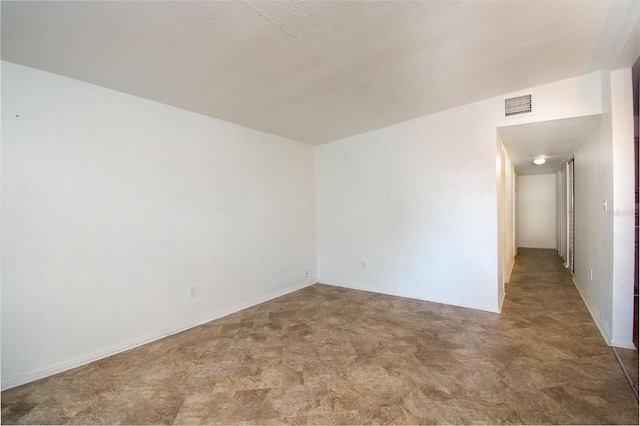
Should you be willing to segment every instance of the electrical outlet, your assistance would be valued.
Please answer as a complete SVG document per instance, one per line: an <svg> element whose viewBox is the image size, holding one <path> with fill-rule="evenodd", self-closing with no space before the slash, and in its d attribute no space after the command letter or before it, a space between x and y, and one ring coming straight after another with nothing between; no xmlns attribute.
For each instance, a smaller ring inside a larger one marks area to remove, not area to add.
<svg viewBox="0 0 640 426"><path fill-rule="evenodd" d="M364 261L362 261L361 264L361 268L362 270L366 270L367 268L367 263Z"/></svg>
<svg viewBox="0 0 640 426"><path fill-rule="evenodd" d="M305 270L305 278L308 278L309 277L309 273L308 270Z"/></svg>
<svg viewBox="0 0 640 426"><path fill-rule="evenodd" d="M593 271L594 270L590 269L590 281L593 281Z"/></svg>
<svg viewBox="0 0 640 426"><path fill-rule="evenodd" d="M191 298L195 298L197 295L197 288L196 286L192 286L190 289L190 296Z"/></svg>

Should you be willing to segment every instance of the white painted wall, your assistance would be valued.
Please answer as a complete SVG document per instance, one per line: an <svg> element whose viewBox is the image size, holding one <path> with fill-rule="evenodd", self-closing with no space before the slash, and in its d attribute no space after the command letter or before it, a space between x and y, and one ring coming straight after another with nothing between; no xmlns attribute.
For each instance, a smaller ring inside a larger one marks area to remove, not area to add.
<svg viewBox="0 0 640 426"><path fill-rule="evenodd" d="M610 130L603 118L585 138L576 149L574 156L575 172L575 262L574 281L605 339L609 343L611 338L612 316L612 293L611 289L613 241L612 222L603 209L603 199L611 200L612 192L612 156Z"/></svg>
<svg viewBox="0 0 640 426"><path fill-rule="evenodd" d="M635 199L634 128L632 70L629 68L611 71L611 112L613 163L613 201L611 214L613 221L613 304L612 345L633 348L633 308L635 244L634 240L635 228Z"/></svg>
<svg viewBox="0 0 640 426"><path fill-rule="evenodd" d="M603 116L601 120L579 145L575 153L576 231L576 250L574 279L579 290L606 341L613 346L633 347L632 335L633 313L634 200L633 187L634 172L633 151L633 120L631 80L631 69L602 73ZM602 205L607 199L607 209Z"/></svg>
<svg viewBox="0 0 640 426"><path fill-rule="evenodd" d="M518 177L518 206L519 216L518 225L519 243L520 247L539 248L556 248L556 174L545 174L543 175L527 175Z"/></svg>
<svg viewBox="0 0 640 426"><path fill-rule="evenodd" d="M505 295L505 285L508 280L507 276L506 257L506 222L505 213L507 201L505 196L506 178L506 161L508 157L507 153L498 131L496 131L496 173L497 229L498 236L497 245L497 263L498 293L498 309L501 310Z"/></svg>
<svg viewBox="0 0 640 426"><path fill-rule="evenodd" d="M2 62L2 388L13 386L146 342L316 282L314 151L313 147L146 100L14 64ZM190 286L197 286L197 297L190 299Z"/></svg>
<svg viewBox="0 0 640 426"><path fill-rule="evenodd" d="M497 182L499 197L497 197L498 205L498 237L500 244L498 244L499 265L498 269L499 277L498 296L499 294L499 305L501 308L506 294L505 284L509 282L512 270L515 263L515 188L515 170L498 131L496 132L497 138L497 172L498 178Z"/></svg>
<svg viewBox="0 0 640 426"><path fill-rule="evenodd" d="M503 119L503 97L490 99L316 147L317 198L318 276L320 282L498 312L503 291L501 285L506 277L509 251L507 240L513 241L503 229L509 210L514 214L514 206L506 197L508 180L501 182L501 145L496 137L496 127L522 123L596 114L601 113L600 74L595 73L518 92L534 94L536 113L523 117ZM555 247L555 234L551 248Z"/></svg>
<svg viewBox="0 0 640 426"><path fill-rule="evenodd" d="M578 77L555 82L508 94L502 97L500 107L502 108L504 98L508 98L523 94L532 94L533 113L508 117L498 116L498 127L538 122L598 114L602 113L602 100L600 86L601 82L600 72L595 72Z"/></svg>
<svg viewBox="0 0 640 426"><path fill-rule="evenodd" d="M515 169L505 148L501 146L503 153L502 157L503 159L502 170L503 176L502 193L502 197L504 201L502 206L504 221L503 225L504 233L503 237L504 243L504 283L509 282L511 274L515 261L516 250L515 241L516 226L515 217L515 182L517 178L515 173Z"/></svg>
<svg viewBox="0 0 640 426"><path fill-rule="evenodd" d="M498 312L509 247L503 226L509 203L500 175L500 144L496 144L496 126L600 113L600 79L589 75L532 89L538 105L551 105L555 112L501 120L502 98L490 99L321 146L314 151L312 147L156 103L5 62L2 66L2 289L2 388L44 376L225 314L317 281L416 298ZM189 286L198 287L198 297L189 299Z"/></svg>
<svg viewBox="0 0 640 426"><path fill-rule="evenodd" d="M317 147L316 154L318 260L319 282L493 311L498 311L496 186L494 100L465 106Z"/></svg>

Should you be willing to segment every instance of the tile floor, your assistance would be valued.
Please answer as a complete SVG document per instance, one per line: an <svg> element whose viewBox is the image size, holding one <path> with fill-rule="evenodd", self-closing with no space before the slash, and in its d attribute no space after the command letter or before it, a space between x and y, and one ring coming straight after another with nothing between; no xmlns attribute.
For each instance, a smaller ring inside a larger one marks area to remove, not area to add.
<svg viewBox="0 0 640 426"><path fill-rule="evenodd" d="M2 392L2 424L211 424L216 423L309 424L638 424L638 403L611 349L606 346L563 266L553 250L520 249L501 315L467 309L322 285L313 286L164 339L55 376Z"/></svg>
<svg viewBox="0 0 640 426"><path fill-rule="evenodd" d="M623 365L628 375L628 380L633 388L635 388L636 398L638 395L639 383L640 375L639 354L637 349L614 348L614 351L617 352L619 362Z"/></svg>

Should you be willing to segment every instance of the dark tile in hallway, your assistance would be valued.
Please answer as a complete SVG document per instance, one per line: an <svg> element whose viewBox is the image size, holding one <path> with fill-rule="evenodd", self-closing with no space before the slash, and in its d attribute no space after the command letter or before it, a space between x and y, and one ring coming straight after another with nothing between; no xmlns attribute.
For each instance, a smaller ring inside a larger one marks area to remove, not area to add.
<svg viewBox="0 0 640 426"><path fill-rule="evenodd" d="M501 315L444 305L322 285L316 285L161 340L64 373L2 392L2 423L43 424L210 424L214 423L305 424L506 424L638 424L638 403L611 349L605 344L566 271L553 250L520 249Z"/></svg>

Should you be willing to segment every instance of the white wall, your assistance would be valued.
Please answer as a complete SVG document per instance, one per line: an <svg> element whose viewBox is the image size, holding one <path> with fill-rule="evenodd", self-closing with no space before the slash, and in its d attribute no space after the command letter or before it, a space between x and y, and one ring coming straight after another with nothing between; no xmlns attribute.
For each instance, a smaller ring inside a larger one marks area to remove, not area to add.
<svg viewBox="0 0 640 426"><path fill-rule="evenodd" d="M506 295L505 289L505 285L508 280L507 276L506 257L506 223L505 215L507 200L505 196L506 188L506 161L508 157L507 153L498 131L496 131L496 200L497 208L496 212L497 224L497 270L498 286L497 290L498 300L498 310L500 311Z"/></svg>
<svg viewBox="0 0 640 426"><path fill-rule="evenodd" d="M598 123L578 146L574 154L575 182L575 263L574 280L581 294L606 340L610 343L612 310L612 298L611 287L613 243L611 222L608 218L602 204L604 198L611 199L612 185L612 157L609 132L603 118Z"/></svg>
<svg viewBox="0 0 640 426"><path fill-rule="evenodd" d="M556 245L556 174L546 174L542 175L518 176L518 208L519 214L518 227L519 243L520 247L555 249Z"/></svg>
<svg viewBox="0 0 640 426"><path fill-rule="evenodd" d="M526 117L503 118L503 96L434 114L382 129L319 146L316 150L317 193L318 277L320 282L498 312L510 251L507 242L515 239L504 230L509 211L513 212L513 203L508 198L508 164L505 159L505 182L501 181L501 143L496 137L496 127L601 113L600 74L595 73L518 92L533 94L537 112Z"/></svg>
<svg viewBox="0 0 640 426"><path fill-rule="evenodd" d="M613 218L613 309L612 345L633 348L633 305L635 244L634 240L635 228L635 193L634 133L632 73L630 68L611 72L611 108L613 163L613 210L610 214Z"/></svg>
<svg viewBox="0 0 640 426"><path fill-rule="evenodd" d="M501 143L496 142L497 126L600 113L600 76L595 74L533 88L536 105L550 106L530 116L502 120L502 98L490 99L316 147L314 183L314 148L203 116L13 64L2 63L2 138L2 387L13 386L136 345L317 281L416 298L498 312L510 253L507 227L509 206L508 154L502 163ZM197 298L189 298L189 288L197 285Z"/></svg>
<svg viewBox="0 0 640 426"><path fill-rule="evenodd" d="M515 210L515 182L516 177L515 170L498 131L496 132L497 142L497 154L496 163L498 196L497 201L498 229L498 256L499 263L498 267L499 283L498 287L499 305L501 309L506 293L505 284L509 282L515 261L516 249L515 243L516 237Z"/></svg>
<svg viewBox="0 0 640 426"><path fill-rule="evenodd" d="M633 150L633 120L631 78L631 69L602 73L603 116L600 122L585 138L576 149L575 156L576 230L576 248L574 281L607 342L614 346L633 347L632 336L633 312L634 201L633 186L634 173ZM607 204L606 210L603 204L606 198Z"/></svg>
<svg viewBox="0 0 640 426"><path fill-rule="evenodd" d="M496 143L493 100L465 106L317 147L316 153L317 175L318 268L320 282L492 311L498 311L497 282L497 245L495 147Z"/></svg>
<svg viewBox="0 0 640 426"><path fill-rule="evenodd" d="M2 62L2 388L14 386L166 335L316 282L314 151L313 147L171 107L25 67ZM197 296L190 298L190 287L196 286Z"/></svg>
<svg viewBox="0 0 640 426"><path fill-rule="evenodd" d="M517 177L512 163L503 144L501 147L502 151L502 198L504 201L502 206L503 212L503 227L504 231L503 240L504 251L503 255L504 263L504 283L509 282L511 274L515 261L516 250L515 241L516 230L515 213L515 207L516 197L515 190Z"/></svg>
<svg viewBox="0 0 640 426"><path fill-rule="evenodd" d="M538 122L598 114L602 113L601 80L601 75L598 71L578 77L559 81L508 94L502 98L508 98L522 94L532 94L533 113L506 117L499 116L498 127Z"/></svg>

